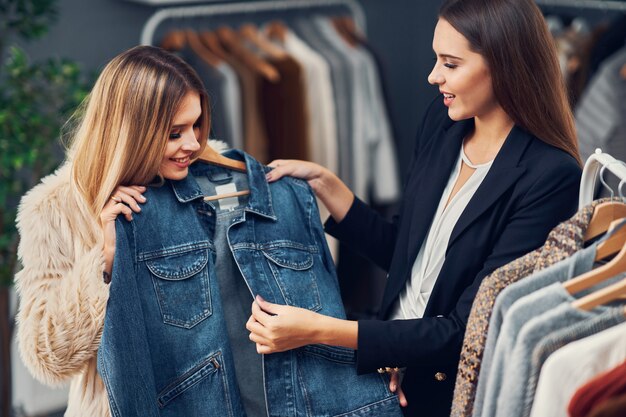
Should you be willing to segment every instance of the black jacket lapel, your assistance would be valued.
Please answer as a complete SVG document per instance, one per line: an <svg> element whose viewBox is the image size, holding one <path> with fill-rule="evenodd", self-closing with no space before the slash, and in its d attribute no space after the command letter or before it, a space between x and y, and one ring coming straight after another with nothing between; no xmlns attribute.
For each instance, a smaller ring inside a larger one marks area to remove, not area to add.
<svg viewBox="0 0 626 417"><path fill-rule="evenodd" d="M429 150L429 155L421 159L425 165L420 174L415 185L406 190L410 193L406 198L411 199L413 204L407 204L410 208L405 213L412 215L407 248L407 262L413 262L429 229L442 195L458 157L463 139L473 126L473 118L455 123L438 138L432 141L432 146ZM421 190L418 195L417 190Z"/></svg>
<svg viewBox="0 0 626 417"><path fill-rule="evenodd" d="M515 183L525 170L525 167L518 166L519 161L525 149L531 142L531 138L527 133L515 126L511 131L501 149L495 159L487 175L466 207L454 228L448 243L448 247L483 213L494 203Z"/></svg>

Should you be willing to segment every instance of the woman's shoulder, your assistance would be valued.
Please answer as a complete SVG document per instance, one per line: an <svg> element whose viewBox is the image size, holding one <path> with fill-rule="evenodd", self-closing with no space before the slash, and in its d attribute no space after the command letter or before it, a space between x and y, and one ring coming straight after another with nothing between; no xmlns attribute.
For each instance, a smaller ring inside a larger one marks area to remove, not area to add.
<svg viewBox="0 0 626 417"><path fill-rule="evenodd" d="M579 175L583 172L578 162L574 157L564 150L556 147L545 142L536 136L529 134L531 138L528 148L524 154L521 162L529 169L541 172L551 172L560 171Z"/></svg>

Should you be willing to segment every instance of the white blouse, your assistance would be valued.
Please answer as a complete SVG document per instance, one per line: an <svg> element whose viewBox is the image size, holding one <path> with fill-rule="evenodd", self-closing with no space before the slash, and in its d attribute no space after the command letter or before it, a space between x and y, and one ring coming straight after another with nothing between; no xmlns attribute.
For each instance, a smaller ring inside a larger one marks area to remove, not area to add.
<svg viewBox="0 0 626 417"><path fill-rule="evenodd" d="M422 318L428 301L444 262L449 239L456 224L463 211L486 176L494 160L478 165L473 165L464 152L462 145L460 154L442 195L434 218L431 224L427 237L424 241L416 258L412 268L411 276L394 307L391 319L407 319ZM467 181L446 206L447 202L461 171L462 162L475 170Z"/></svg>

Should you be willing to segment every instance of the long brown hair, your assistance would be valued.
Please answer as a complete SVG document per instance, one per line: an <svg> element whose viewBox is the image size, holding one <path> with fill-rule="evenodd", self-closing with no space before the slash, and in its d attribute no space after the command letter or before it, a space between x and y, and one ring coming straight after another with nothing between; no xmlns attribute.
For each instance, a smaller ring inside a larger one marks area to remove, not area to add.
<svg viewBox="0 0 626 417"><path fill-rule="evenodd" d="M198 156L206 145L210 125L210 112L207 94L196 72L180 58L162 49L149 46L138 46L124 52L114 58L104 68L89 96L74 116L77 129L73 132L68 157L72 165L72 183L87 202L93 215L97 217L117 185L134 185L147 184L156 177L164 154L174 117L185 95L189 92L197 92L200 97L202 113L199 121L200 129L200 150L193 154L192 158Z"/></svg>
<svg viewBox="0 0 626 417"><path fill-rule="evenodd" d="M574 119L567 96L565 84L559 67L555 45L539 8L533 0L446 0L440 8L439 17L447 21L468 40L472 49L483 56L490 69L495 97L504 110L516 124L548 144L566 151L582 165L579 153Z"/></svg>

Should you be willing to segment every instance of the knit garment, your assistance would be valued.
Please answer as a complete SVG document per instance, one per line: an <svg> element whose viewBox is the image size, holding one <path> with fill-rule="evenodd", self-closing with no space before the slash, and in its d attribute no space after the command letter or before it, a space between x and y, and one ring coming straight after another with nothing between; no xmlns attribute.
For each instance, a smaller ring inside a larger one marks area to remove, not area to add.
<svg viewBox="0 0 626 417"><path fill-rule="evenodd" d="M607 200L597 200L582 209L571 218L555 227L550 233L544 245L498 269L484 279L480 286L473 304L466 328L455 385L452 408L450 417L468 417L472 415L479 373L492 311L496 298L500 292L510 284L552 265L570 256L583 247L584 236L596 205Z"/></svg>
<svg viewBox="0 0 626 417"><path fill-rule="evenodd" d="M522 409L522 415L530 415L541 368L550 355L569 343L601 332L626 321L626 317L623 312L623 308L613 308L599 316L586 321L565 327L544 337L537 345L533 351L531 362L531 373L527 382L527 394ZM622 393L626 393L626 362L623 370L624 382L622 385ZM571 417L586 416L587 413L576 415L570 411Z"/></svg>

